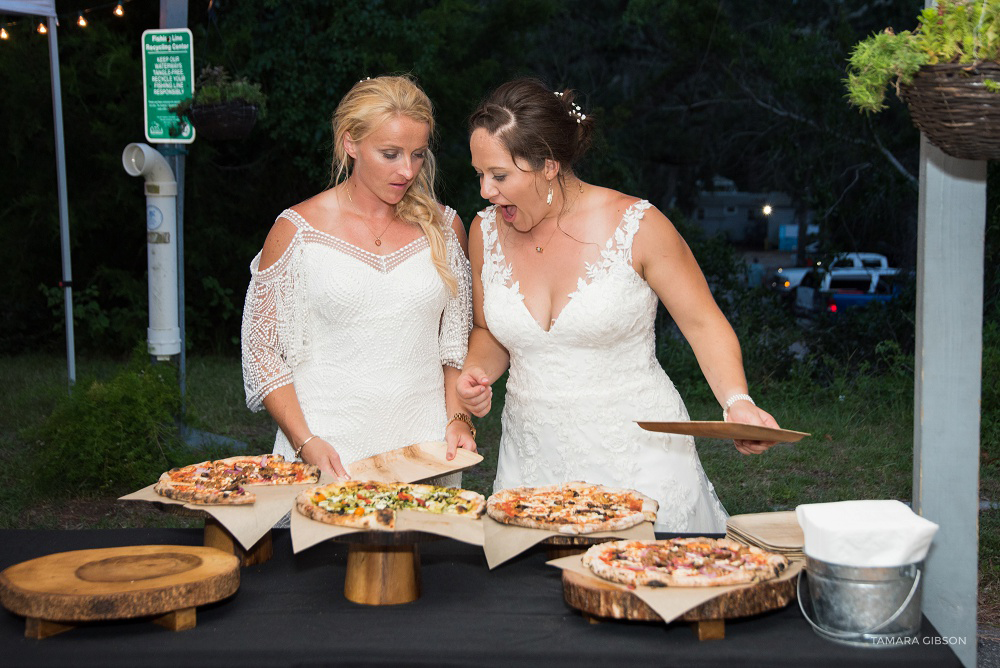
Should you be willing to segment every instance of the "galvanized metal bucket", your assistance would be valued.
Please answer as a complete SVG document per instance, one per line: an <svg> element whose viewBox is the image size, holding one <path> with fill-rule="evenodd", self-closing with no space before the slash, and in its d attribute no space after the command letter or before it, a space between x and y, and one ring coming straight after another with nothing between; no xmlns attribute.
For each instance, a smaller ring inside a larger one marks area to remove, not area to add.
<svg viewBox="0 0 1000 668"><path fill-rule="evenodd" d="M798 582L798 602L804 616L817 634L832 641L853 646L880 648L898 646L903 638L917 638L921 624L922 562L888 568L861 568L827 563L807 556L805 570L800 574ZM802 587L802 579L807 579L807 588Z"/></svg>

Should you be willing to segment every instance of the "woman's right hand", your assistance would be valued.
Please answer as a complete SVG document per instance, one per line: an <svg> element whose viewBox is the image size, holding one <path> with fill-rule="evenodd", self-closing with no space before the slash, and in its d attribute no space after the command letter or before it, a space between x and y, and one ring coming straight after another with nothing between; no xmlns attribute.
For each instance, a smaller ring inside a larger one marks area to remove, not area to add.
<svg viewBox="0 0 1000 668"><path fill-rule="evenodd" d="M309 441L303 448L300 454L301 458L305 463L318 466L320 470L334 476L340 480L351 480L341 461L339 455L330 443L318 436Z"/></svg>
<svg viewBox="0 0 1000 668"><path fill-rule="evenodd" d="M482 417L488 413L491 408L492 393L491 382L486 373L480 367L469 367L463 369L456 384L456 388L459 399L465 409L477 417Z"/></svg>

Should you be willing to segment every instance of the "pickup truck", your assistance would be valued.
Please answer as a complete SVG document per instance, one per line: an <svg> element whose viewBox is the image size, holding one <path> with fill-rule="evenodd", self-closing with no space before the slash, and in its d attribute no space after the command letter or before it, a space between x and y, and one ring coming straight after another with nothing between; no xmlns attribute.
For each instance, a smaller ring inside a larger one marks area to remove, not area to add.
<svg viewBox="0 0 1000 668"><path fill-rule="evenodd" d="M814 313L822 311L836 313L852 307L860 306L875 301L890 301L900 292L897 277L900 273L900 269L887 267L879 269L867 269L829 273L824 275L810 274L804 277L795 291L795 311L801 313Z"/></svg>
<svg viewBox="0 0 1000 668"><path fill-rule="evenodd" d="M827 275L856 275L860 272L870 272L870 270L886 270L890 269L886 256L877 253L863 252L852 252L839 255L825 268ZM773 289L782 294L792 294L800 284L805 276L813 272L824 269L820 263L813 267L779 267L767 283Z"/></svg>

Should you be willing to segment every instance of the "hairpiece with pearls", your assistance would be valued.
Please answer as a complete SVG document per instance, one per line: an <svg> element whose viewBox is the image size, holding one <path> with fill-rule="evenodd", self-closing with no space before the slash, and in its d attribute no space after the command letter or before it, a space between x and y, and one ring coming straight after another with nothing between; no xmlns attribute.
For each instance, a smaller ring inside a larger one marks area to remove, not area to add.
<svg viewBox="0 0 1000 668"><path fill-rule="evenodd" d="M582 113L582 109L579 105L571 104L568 112L571 117L575 118L577 123L581 123L581 121L586 119L586 114ZM560 99L564 97L564 93L558 91L553 94Z"/></svg>

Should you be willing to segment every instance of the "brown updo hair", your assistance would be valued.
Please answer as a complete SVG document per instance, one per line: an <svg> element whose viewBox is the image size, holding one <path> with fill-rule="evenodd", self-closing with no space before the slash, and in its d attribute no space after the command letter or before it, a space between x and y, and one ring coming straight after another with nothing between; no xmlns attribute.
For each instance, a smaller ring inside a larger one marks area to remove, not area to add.
<svg viewBox="0 0 1000 668"><path fill-rule="evenodd" d="M520 78L501 85L492 92L471 115L469 121L470 136L476 129L484 129L493 137L497 138L515 160L524 160L534 170L542 169L547 158L560 163L559 182L562 188L565 174L570 172L589 148L595 120L586 111L575 107L575 92L568 89L556 94L538 79Z"/></svg>

